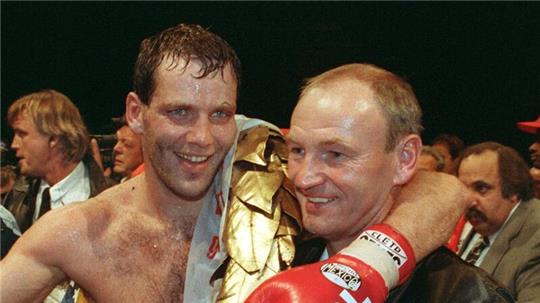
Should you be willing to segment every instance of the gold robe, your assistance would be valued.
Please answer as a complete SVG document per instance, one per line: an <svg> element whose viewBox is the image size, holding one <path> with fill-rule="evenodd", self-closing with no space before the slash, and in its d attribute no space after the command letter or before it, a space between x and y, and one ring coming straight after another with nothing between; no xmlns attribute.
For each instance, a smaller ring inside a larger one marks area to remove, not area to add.
<svg viewBox="0 0 540 303"><path fill-rule="evenodd" d="M294 190L286 175L287 148L281 135L277 132L264 126L257 126L240 133L234 162L229 201L226 213L223 240L229 257L213 276L224 276L221 289L216 302L231 303L244 302L247 296L263 281L281 271L290 268L295 254L295 237L301 233L301 214L299 206L294 196Z"/></svg>

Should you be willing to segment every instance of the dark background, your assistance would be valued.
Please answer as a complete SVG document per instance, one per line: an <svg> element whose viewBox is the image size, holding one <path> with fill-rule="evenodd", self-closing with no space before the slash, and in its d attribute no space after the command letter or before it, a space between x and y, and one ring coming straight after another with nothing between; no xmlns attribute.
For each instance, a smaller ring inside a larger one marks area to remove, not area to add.
<svg viewBox="0 0 540 303"><path fill-rule="evenodd" d="M114 2L9 2L1 1L1 74L2 140L10 142L12 133L6 122L7 107L19 96L44 88L53 88L64 93L77 104L91 132L95 134L112 132L111 117L123 115L124 99L131 86L132 69L141 39L180 22L201 24L226 39L236 50L243 64L243 81L238 112L269 121L286 128L303 79L344 63L357 62L370 62L395 72L409 80L414 87L424 112L424 139L427 143L440 132L456 133L468 144L492 139L512 146L525 155L533 137L518 130L515 122L536 119L540 112L540 4L532 2L437 2Z"/></svg>

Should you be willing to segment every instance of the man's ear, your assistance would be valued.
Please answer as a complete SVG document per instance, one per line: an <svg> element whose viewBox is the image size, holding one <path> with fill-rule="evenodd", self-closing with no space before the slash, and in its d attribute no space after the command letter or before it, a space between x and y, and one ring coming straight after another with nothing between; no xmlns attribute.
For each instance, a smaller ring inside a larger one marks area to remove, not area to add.
<svg viewBox="0 0 540 303"><path fill-rule="evenodd" d="M51 136L49 139L48 143L49 147L49 148L53 149L54 148L57 146L58 146L59 142L59 138L56 136Z"/></svg>
<svg viewBox="0 0 540 303"><path fill-rule="evenodd" d="M143 111L145 104L144 105L138 96L135 92L129 92L126 98L126 107L125 118L127 123L132 130L134 132L138 134L142 134L144 130L143 129Z"/></svg>
<svg viewBox="0 0 540 303"><path fill-rule="evenodd" d="M397 160L396 173L394 176L394 185L402 185L406 183L411 179L415 172L416 168L417 160L421 152L422 144L422 140L418 135L414 134L410 134L400 141L397 146Z"/></svg>
<svg viewBox="0 0 540 303"><path fill-rule="evenodd" d="M510 200L509 198L511 204L513 205L517 204L520 200L517 194L514 194L510 196Z"/></svg>

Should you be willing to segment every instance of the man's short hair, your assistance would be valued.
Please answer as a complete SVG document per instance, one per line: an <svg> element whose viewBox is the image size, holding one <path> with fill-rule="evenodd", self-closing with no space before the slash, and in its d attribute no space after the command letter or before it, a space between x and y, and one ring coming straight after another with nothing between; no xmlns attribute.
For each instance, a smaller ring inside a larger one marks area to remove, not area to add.
<svg viewBox="0 0 540 303"><path fill-rule="evenodd" d="M488 150L495 152L498 156L498 171L500 179L502 196L507 199L516 194L518 198L524 201L530 200L533 196L533 181L526 162L515 149L496 142L489 141L470 146L465 149L458 160L456 167L456 171L459 175L459 168L463 160L469 156L475 154L480 154Z"/></svg>
<svg viewBox="0 0 540 303"><path fill-rule="evenodd" d="M49 89L29 94L22 97L15 101L10 107L7 114L8 121L11 127L20 114L26 114L41 134L52 137L58 137L65 160L76 162L80 161L84 156L88 148L89 140L89 134L78 109L67 96L55 90Z"/></svg>
<svg viewBox="0 0 540 303"><path fill-rule="evenodd" d="M400 77L390 72L371 64L356 63L341 66L314 77L306 80L302 90L300 98L311 88L321 84L347 79L356 80L361 83L367 85L374 93L375 99L379 104L387 121L388 128L386 137L387 137L385 149L388 151L393 150L401 138L409 134L420 134L423 128L421 124L422 112L412 88L407 82Z"/></svg>
<svg viewBox="0 0 540 303"><path fill-rule="evenodd" d="M201 69L198 75L193 76L197 78L203 78L212 73L219 71L223 73L224 68L229 64L237 81L237 90L240 85L241 71L241 67L240 62L233 48L223 39L198 25L184 24L179 24L143 40L140 45L139 52L134 68L133 85L133 90L139 97L143 103L148 104L155 89L155 72L159 65L167 58L171 58L171 65L167 68L172 69L176 67L182 58L186 63L184 68L188 65L191 60L196 60L201 63Z"/></svg>

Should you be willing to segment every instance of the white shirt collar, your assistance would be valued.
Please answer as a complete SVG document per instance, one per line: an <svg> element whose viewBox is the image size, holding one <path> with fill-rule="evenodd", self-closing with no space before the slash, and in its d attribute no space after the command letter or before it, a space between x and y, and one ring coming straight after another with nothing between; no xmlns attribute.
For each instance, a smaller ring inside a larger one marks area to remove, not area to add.
<svg viewBox="0 0 540 303"><path fill-rule="evenodd" d="M56 209L72 202L83 201L89 198L90 194L90 181L87 168L81 160L72 172L59 182L52 186L48 185L43 179L41 182L36 201L36 212L33 219L37 218L39 207L40 209L42 194L45 188L49 187L49 191L51 199L51 209Z"/></svg>
<svg viewBox="0 0 540 303"><path fill-rule="evenodd" d="M507 217L505 221L499 229L494 233L488 236L489 244L482 251L479 257L473 265L479 266L483 261L485 257L500 233L504 228L507 223L519 205L520 205L521 201L519 201L512 209ZM481 235L471 230L474 234L467 245L466 249L463 251L462 258L464 259L470 252L474 244ZM470 224L469 222L466 223Z"/></svg>

